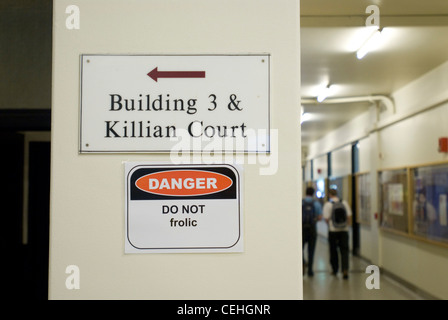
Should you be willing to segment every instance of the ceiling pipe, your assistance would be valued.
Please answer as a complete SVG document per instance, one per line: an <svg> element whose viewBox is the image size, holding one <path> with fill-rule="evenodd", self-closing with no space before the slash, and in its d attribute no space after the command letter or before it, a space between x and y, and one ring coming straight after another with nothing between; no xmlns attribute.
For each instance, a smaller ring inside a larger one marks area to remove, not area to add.
<svg viewBox="0 0 448 320"><path fill-rule="evenodd" d="M302 98L301 101L302 104L330 104L345 103L368 102L374 102L378 101L382 102L389 112L390 111L393 115L395 112L395 105L393 101L390 97L383 95L371 95L367 96L362 96L346 97L332 98L328 98L320 102L313 98Z"/></svg>

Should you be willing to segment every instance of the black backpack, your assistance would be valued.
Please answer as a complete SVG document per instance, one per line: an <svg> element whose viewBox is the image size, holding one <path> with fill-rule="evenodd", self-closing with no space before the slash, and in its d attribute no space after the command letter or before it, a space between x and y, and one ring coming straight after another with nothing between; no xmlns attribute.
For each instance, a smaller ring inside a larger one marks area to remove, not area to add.
<svg viewBox="0 0 448 320"><path fill-rule="evenodd" d="M331 220L332 218L333 226L336 228L344 228L347 226L348 222L348 218L346 209L342 201L337 201L339 202L333 202Z"/></svg>
<svg viewBox="0 0 448 320"><path fill-rule="evenodd" d="M315 216L314 201L310 202L303 199L302 202L302 227L310 227L314 226L315 222Z"/></svg>

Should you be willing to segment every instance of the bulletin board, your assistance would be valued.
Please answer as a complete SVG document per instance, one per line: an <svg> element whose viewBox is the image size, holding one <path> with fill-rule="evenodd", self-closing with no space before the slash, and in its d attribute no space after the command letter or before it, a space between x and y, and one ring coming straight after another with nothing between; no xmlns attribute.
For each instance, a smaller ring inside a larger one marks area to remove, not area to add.
<svg viewBox="0 0 448 320"><path fill-rule="evenodd" d="M416 167L412 169L412 212L412 234L418 237L448 243L448 163Z"/></svg>
<svg viewBox="0 0 448 320"><path fill-rule="evenodd" d="M402 233L409 233L408 202L409 198L408 175L409 170L405 168L400 169L386 170L378 172L379 193L380 223L382 228L388 229Z"/></svg>

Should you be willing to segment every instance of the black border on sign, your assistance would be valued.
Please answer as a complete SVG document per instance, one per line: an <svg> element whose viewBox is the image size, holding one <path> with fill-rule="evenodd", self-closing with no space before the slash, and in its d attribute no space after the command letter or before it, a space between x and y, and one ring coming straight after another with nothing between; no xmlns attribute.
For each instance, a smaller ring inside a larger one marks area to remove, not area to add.
<svg viewBox="0 0 448 320"><path fill-rule="evenodd" d="M261 54L145 54L147 55L141 54L80 54L80 90L79 103L80 107L79 116L79 148L78 152L81 154L96 153L148 153L170 153L172 150L115 150L111 151L95 150L83 150L82 133L82 99L83 67L83 57L86 56L149 56L153 57L174 56L230 56L262 56L267 58L268 66L268 108L267 113L268 119L267 138L267 147L266 151L232 150L226 150L214 151L217 152L226 153L263 154L270 154L271 151L270 118L270 60L271 54L267 53ZM189 150L185 152L198 153L202 153L204 150Z"/></svg>
<svg viewBox="0 0 448 320"><path fill-rule="evenodd" d="M140 164L131 168L128 173L126 177L126 222L126 241L133 247L138 250L186 250L223 249L229 249L233 247L239 243L241 236L241 208L240 185L240 176L238 170L233 166L229 164L213 164L209 165L205 164L189 164L185 165L167 164ZM237 180L236 183L237 190L236 190L238 205L238 237L233 245L225 247L169 247L147 248L141 248L136 246L130 241L129 236L129 212L130 190L129 182L131 173L133 173L137 168L144 167L163 167L180 169L184 168L188 168L193 167L226 167L234 171Z"/></svg>

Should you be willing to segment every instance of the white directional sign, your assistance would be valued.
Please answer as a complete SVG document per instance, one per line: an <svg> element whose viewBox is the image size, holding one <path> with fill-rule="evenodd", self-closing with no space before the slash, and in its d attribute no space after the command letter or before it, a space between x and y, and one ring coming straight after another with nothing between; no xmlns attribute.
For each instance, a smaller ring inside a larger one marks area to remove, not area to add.
<svg viewBox="0 0 448 320"><path fill-rule="evenodd" d="M182 165L150 164L130 162L125 165L126 202L125 215L125 253L218 252L243 252L241 189L240 170L230 165Z"/></svg>
<svg viewBox="0 0 448 320"><path fill-rule="evenodd" d="M80 152L148 152L201 151L205 150L221 152L270 152L269 125L269 55L86 55L81 55Z"/></svg>

